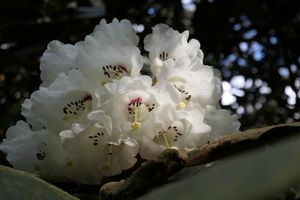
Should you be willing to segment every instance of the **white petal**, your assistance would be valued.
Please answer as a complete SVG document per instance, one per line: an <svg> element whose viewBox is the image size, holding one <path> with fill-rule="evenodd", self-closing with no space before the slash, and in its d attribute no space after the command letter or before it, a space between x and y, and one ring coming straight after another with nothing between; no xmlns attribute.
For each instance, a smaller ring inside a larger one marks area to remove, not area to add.
<svg viewBox="0 0 300 200"><path fill-rule="evenodd" d="M41 174L50 174L63 175L65 171L64 170L63 166L65 162L65 157L66 153L62 148L60 141L57 135L49 132L48 130L44 129L37 131L32 131L28 124L23 121L19 121L16 125L9 128L7 132L7 139L3 143L2 149L8 154L7 159L16 169L32 172L37 172Z"/></svg>
<svg viewBox="0 0 300 200"><path fill-rule="evenodd" d="M158 69L162 66L165 61L170 60L174 60L176 61L184 57L188 57L191 61L197 57L202 61L203 57L203 52L199 49L200 45L196 40L191 40L189 44L187 40L188 38L188 30L180 34L178 31L176 31L164 24L157 24L153 29L153 33L146 36L144 40L145 46L145 50L149 52L149 56L152 62L151 66L151 70L155 77Z"/></svg>
<svg viewBox="0 0 300 200"><path fill-rule="evenodd" d="M48 44L48 48L47 49L44 53L42 59L41 66L40 64L41 74L41 78L43 82L41 86L46 87L53 83L55 79L56 79L58 74L62 72L67 73L72 69L76 68L75 62L75 58L78 52L78 50L75 46L68 44L64 44L58 41L53 41Z"/></svg>
<svg viewBox="0 0 300 200"><path fill-rule="evenodd" d="M30 99L32 102L32 112L35 114L48 130L60 132L62 130L69 129L72 123L76 123L87 124L91 122L87 118L87 114L97 107L99 104L98 97L100 93L99 87L100 83L87 78L84 78L81 73L77 70L71 70L68 75L64 74L59 74L58 80L57 78L54 83L49 86L49 88L45 88L41 87L40 90L36 91L32 94Z"/></svg>
<svg viewBox="0 0 300 200"><path fill-rule="evenodd" d="M239 132L240 123L238 120L236 115L230 115L230 112L224 109L217 110L215 107L211 106L206 106L205 109L206 114L205 115L205 120L210 127L211 125L212 130L210 134L210 140L217 139L226 135L232 134L238 132Z"/></svg>
<svg viewBox="0 0 300 200"><path fill-rule="evenodd" d="M137 45L139 41L139 39L135 32L134 27L133 29L132 25L129 20L124 19L119 22L115 17L112 22L113 23L107 24L107 23L105 19L103 19L100 21L100 25L96 26L94 30L94 34L95 33L99 31L103 32L108 35L109 38L110 36L110 39L115 39L115 38L121 41L122 45L122 46L133 45Z"/></svg>

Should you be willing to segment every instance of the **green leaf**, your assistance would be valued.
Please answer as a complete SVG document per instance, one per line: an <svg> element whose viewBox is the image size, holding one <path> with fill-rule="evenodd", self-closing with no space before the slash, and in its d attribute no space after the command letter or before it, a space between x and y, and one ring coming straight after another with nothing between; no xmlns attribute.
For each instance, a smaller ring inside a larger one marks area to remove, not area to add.
<svg viewBox="0 0 300 200"><path fill-rule="evenodd" d="M253 151L219 161L210 167L188 180L182 181L162 187L141 198L143 200L162 199L191 200L195 199L208 200L241 200L265 199L274 197L299 183L300 179L300 131L298 131L298 134L282 144L278 144L274 147L266 146L265 150Z"/></svg>
<svg viewBox="0 0 300 200"><path fill-rule="evenodd" d="M0 200L11 199L24 199L28 200L33 199L54 200L74 200L78 198L72 196L51 184L48 183L36 177L35 175L17 170L7 167L0 165Z"/></svg>

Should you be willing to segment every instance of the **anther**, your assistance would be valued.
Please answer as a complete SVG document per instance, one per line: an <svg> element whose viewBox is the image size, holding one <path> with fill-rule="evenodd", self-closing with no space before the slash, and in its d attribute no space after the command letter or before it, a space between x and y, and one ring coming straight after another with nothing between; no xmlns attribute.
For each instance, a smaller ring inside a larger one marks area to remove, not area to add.
<svg viewBox="0 0 300 200"><path fill-rule="evenodd" d="M77 119L81 117L86 109L89 111L92 109L92 99L91 95L86 95L82 100L78 100L73 102L68 103L66 107L63 108L63 112L65 115L63 118L63 120L67 121L72 122Z"/></svg>
<svg viewBox="0 0 300 200"><path fill-rule="evenodd" d="M88 138L93 140L93 145L96 146L97 146L99 142L97 141L99 141L99 137L103 136L104 134L105 133L100 133L98 132L97 134L88 136Z"/></svg>
<svg viewBox="0 0 300 200"><path fill-rule="evenodd" d="M39 150L39 151L36 155L38 160L43 160L46 156L46 155L43 151Z"/></svg>
<svg viewBox="0 0 300 200"><path fill-rule="evenodd" d="M125 76L129 75L129 74L126 68L122 66L118 66L106 65L108 66L103 66L102 68L104 72L104 75L107 76L110 81L114 80L112 79L116 79L118 80ZM107 82L104 81L100 84L103 85L107 83Z"/></svg>
<svg viewBox="0 0 300 200"><path fill-rule="evenodd" d="M159 58L161 61L170 60L168 59L174 60L176 59L168 58L169 56L169 54L164 52L164 50L160 55L159 53Z"/></svg>

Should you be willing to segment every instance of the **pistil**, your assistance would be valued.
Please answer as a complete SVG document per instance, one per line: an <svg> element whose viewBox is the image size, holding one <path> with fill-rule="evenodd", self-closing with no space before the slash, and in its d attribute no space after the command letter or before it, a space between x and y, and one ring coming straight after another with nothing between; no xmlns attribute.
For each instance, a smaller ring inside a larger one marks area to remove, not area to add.
<svg viewBox="0 0 300 200"><path fill-rule="evenodd" d="M182 99L180 103L178 104L176 108L181 109L185 108L186 107L186 103L189 102L192 96L185 90L180 89L175 85L174 85L178 90L181 94L182 95Z"/></svg>
<svg viewBox="0 0 300 200"><path fill-rule="evenodd" d="M179 136L182 136L182 134L178 132L178 130L176 126L169 126L168 129L164 130L164 129L159 132L159 135L162 135L165 143L165 146L169 149L178 149L175 147L171 147L169 143L170 142L176 142Z"/></svg>
<svg viewBox="0 0 300 200"><path fill-rule="evenodd" d="M103 170L107 170L110 169L111 165L110 162L111 164L111 159L113 148L112 149L112 144L109 143L108 146L109 144L109 149L107 161L102 167Z"/></svg>
<svg viewBox="0 0 300 200"><path fill-rule="evenodd" d="M138 97L138 98L131 100L129 104L128 103L128 108L127 108L129 116L134 118L131 126L132 130L137 130L141 125L142 124L138 121L139 119L139 112L150 112L154 109L155 105L155 104L150 105L143 102L141 97Z"/></svg>
<svg viewBox="0 0 300 200"><path fill-rule="evenodd" d="M128 110L129 116L134 116L134 121L131 126L132 130L137 130L141 125L140 121L139 123L138 120L138 115L140 107L142 104L142 98L138 97L140 98L133 99L128 105Z"/></svg>

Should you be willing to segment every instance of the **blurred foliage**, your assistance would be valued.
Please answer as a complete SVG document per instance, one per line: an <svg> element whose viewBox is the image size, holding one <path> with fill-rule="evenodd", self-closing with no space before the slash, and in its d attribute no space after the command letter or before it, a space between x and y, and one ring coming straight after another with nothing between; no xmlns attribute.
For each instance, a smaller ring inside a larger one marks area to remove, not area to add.
<svg viewBox="0 0 300 200"><path fill-rule="evenodd" d="M254 0L250 1L242 0L237 1L201 1L198 5L197 10L193 19L193 27L195 30L195 37L199 39L202 45L202 49L207 57L207 62L220 69L223 75L223 79L233 84L231 91L235 96L237 102L227 106L225 108L236 110L241 116L242 128L247 128L253 126L259 127L274 124L292 122L299 119L300 75L299 65L300 61L300 1L294 0ZM245 84L241 78L242 76L245 80ZM237 76L240 77L239 79L233 78Z"/></svg>
<svg viewBox="0 0 300 200"><path fill-rule="evenodd" d="M36 199L51 200L55 199L60 200L79 200L66 192L38 178L32 174L20 171L7 167L0 165L0 199Z"/></svg>
<svg viewBox="0 0 300 200"><path fill-rule="evenodd" d="M133 23L141 39L140 44L142 48L143 37L151 32L151 27L158 23L165 23L180 31L189 30L192 38L198 39L205 56L204 64L212 65L221 70L224 82L224 97L222 101L223 107L239 114L242 125L241 130L269 125L296 121L300 119L299 102L300 72L299 68L300 56L300 0L235 0L229 1L219 0L101 0L13 0L11 1L0 1L0 139L4 137L6 129L18 120L23 119L20 113L20 105L33 91L37 90L41 82L39 78L39 62L42 54L51 40L59 40L65 43L73 44L84 39L85 35L89 34L102 18L106 18L109 23L114 17L120 19L127 18Z"/></svg>

